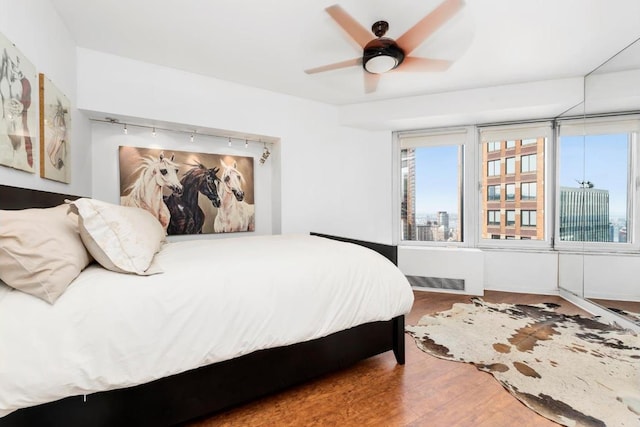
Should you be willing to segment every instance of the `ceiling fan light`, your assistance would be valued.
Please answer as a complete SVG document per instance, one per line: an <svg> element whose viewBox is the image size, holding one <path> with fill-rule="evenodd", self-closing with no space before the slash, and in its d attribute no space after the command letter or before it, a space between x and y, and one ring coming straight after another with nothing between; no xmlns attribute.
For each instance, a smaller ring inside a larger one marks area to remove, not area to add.
<svg viewBox="0 0 640 427"><path fill-rule="evenodd" d="M395 68L398 64L398 60L394 57L386 55L379 55L368 59L368 60L364 65L365 70L371 73L378 74L384 73L389 71Z"/></svg>
<svg viewBox="0 0 640 427"><path fill-rule="evenodd" d="M382 37L371 41L365 46L363 53L363 67L367 72L375 74L381 74L392 70L399 66L403 61L404 57L404 51L391 39Z"/></svg>

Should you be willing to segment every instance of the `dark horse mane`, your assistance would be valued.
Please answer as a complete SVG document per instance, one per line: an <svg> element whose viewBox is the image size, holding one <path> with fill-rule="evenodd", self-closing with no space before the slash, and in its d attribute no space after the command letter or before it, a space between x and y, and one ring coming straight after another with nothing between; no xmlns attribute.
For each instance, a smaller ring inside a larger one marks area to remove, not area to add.
<svg viewBox="0 0 640 427"><path fill-rule="evenodd" d="M181 195L173 194L164 197L164 201L170 212L170 221L166 232L171 235L182 234L201 234L205 220L205 216L203 211L198 204L198 199L199 193L203 193L212 203L215 208L220 207L220 199L217 192L217 183L219 179L217 175L219 168L208 168L199 162L196 164L191 164L192 168L187 171L183 176L180 181L183 187L183 191Z"/></svg>

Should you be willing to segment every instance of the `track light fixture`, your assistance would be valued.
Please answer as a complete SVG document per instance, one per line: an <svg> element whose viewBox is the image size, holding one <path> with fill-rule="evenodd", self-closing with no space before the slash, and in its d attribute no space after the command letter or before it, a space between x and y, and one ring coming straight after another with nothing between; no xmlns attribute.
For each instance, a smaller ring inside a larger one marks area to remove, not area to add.
<svg viewBox="0 0 640 427"><path fill-rule="evenodd" d="M264 145L264 149L261 157L259 161L261 163L259 164L264 164L270 155L271 154L265 142Z"/></svg>

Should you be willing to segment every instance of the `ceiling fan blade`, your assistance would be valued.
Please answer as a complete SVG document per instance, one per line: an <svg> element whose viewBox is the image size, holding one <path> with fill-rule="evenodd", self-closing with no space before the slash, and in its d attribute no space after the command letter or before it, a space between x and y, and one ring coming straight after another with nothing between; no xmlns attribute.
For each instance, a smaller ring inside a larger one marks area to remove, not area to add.
<svg viewBox="0 0 640 427"><path fill-rule="evenodd" d="M380 78L380 74L375 74L364 71L364 78L365 92L367 93L371 93L376 91Z"/></svg>
<svg viewBox="0 0 640 427"><path fill-rule="evenodd" d="M416 57L405 57L405 58L401 65L392 71L406 72L445 71L451 66L453 62L448 60L435 59Z"/></svg>
<svg viewBox="0 0 640 427"><path fill-rule="evenodd" d="M305 73L309 74L313 74L337 69L346 68L351 66L362 65L362 57L352 59L322 66L310 69L305 70Z"/></svg>
<svg viewBox="0 0 640 427"><path fill-rule="evenodd" d="M420 45L428 37L446 22L454 16L463 6L463 0L445 0L430 13L403 34L403 35L396 39L397 44L403 49L407 56Z"/></svg>
<svg viewBox="0 0 640 427"><path fill-rule="evenodd" d="M340 6L336 4L325 9L328 14L334 19L361 48L365 47L367 43L373 39L372 33L359 23Z"/></svg>

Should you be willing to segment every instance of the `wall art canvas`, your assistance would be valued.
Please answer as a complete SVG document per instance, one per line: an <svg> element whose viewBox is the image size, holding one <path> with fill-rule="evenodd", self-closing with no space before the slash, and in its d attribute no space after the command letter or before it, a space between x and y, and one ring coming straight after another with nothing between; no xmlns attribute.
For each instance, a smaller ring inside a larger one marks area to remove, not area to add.
<svg viewBox="0 0 640 427"><path fill-rule="evenodd" d="M0 34L0 165L35 173L34 162L34 150L37 151L38 99L38 79L35 67L30 62L4 35Z"/></svg>
<svg viewBox="0 0 640 427"><path fill-rule="evenodd" d="M121 205L145 208L158 219L169 235L255 231L254 179L254 161L253 157L179 151L167 149L143 148L119 146L120 185Z"/></svg>
<svg viewBox="0 0 640 427"><path fill-rule="evenodd" d="M40 100L40 173L41 177L62 182L69 183L71 178L70 152L71 106L68 98L43 74L39 74Z"/></svg>

